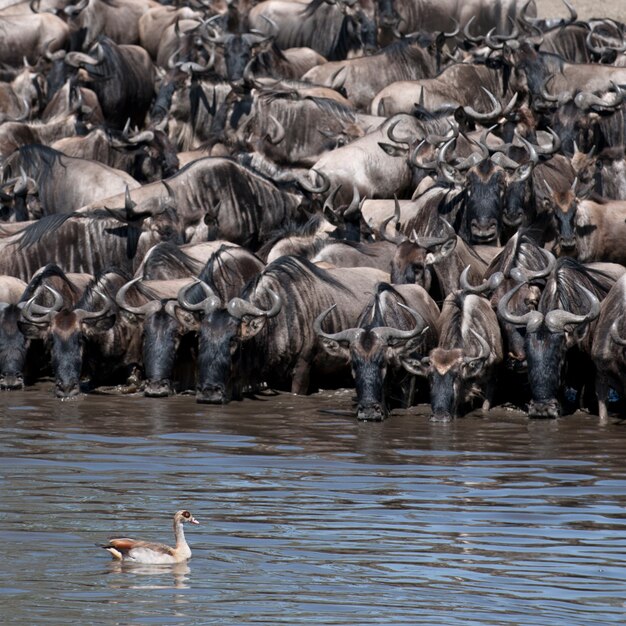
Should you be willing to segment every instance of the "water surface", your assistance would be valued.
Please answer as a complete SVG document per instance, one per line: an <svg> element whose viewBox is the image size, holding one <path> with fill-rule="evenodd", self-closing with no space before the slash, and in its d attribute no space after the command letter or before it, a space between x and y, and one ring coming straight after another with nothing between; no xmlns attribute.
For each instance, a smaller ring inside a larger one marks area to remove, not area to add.
<svg viewBox="0 0 626 626"><path fill-rule="evenodd" d="M582 414L549 421L530 421L518 411L476 413L449 424L429 423L426 406L398 412L384 423L359 423L349 415L352 391L327 392L304 398L283 394L217 407L199 406L190 395L154 400L139 396L89 395L64 403L53 398L48 386L0 395L0 515L4 540L0 584L0 612L4 624L334 624L556 625L626 624L626 425L614 419L602 426L594 416ZM110 536L133 536L172 543L171 517L178 508L189 508L202 525L186 529L194 558L178 567L120 567L98 546Z"/></svg>

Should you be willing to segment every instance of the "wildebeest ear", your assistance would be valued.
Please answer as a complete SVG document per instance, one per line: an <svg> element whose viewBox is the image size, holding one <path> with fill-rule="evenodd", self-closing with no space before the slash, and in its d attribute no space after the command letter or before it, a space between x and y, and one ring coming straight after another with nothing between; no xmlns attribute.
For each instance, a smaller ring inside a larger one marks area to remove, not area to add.
<svg viewBox="0 0 626 626"><path fill-rule="evenodd" d="M455 185L464 186L466 182L466 177L461 172L451 165L445 162L439 164L442 172L448 181L453 181Z"/></svg>
<svg viewBox="0 0 626 626"><path fill-rule="evenodd" d="M456 247L457 243L457 237L452 237L443 243L439 249L435 252L428 252L425 258L426 265L432 265L440 261L448 256L453 252Z"/></svg>
<svg viewBox="0 0 626 626"><path fill-rule="evenodd" d="M324 338L320 338L321 344L325 351L330 355L338 358L345 359L346 361L350 359L350 353L348 348L339 342L330 339Z"/></svg>
<svg viewBox="0 0 626 626"><path fill-rule="evenodd" d="M175 314L176 318L184 329L187 331L197 331L199 328L199 323L194 314L190 312L185 310L178 306L175 306Z"/></svg>
<svg viewBox="0 0 626 626"><path fill-rule="evenodd" d="M387 143L379 142L378 144L381 149L387 154L393 157L406 157L408 153L408 149L397 146Z"/></svg>
<svg viewBox="0 0 626 626"><path fill-rule="evenodd" d="M418 376L427 377L430 367L430 357L425 357L421 359L407 358L401 359L402 366L410 373Z"/></svg>
<svg viewBox="0 0 626 626"><path fill-rule="evenodd" d="M411 338L407 341L403 341L396 345L387 347L389 351L388 355L390 359L401 359L406 356L407 357L419 347L423 341L423 334L428 330L427 326L418 336Z"/></svg>
<svg viewBox="0 0 626 626"><path fill-rule="evenodd" d="M531 162L523 164L516 168L509 178L509 183L513 183L522 182L528 179L532 172L534 164Z"/></svg>
<svg viewBox="0 0 626 626"><path fill-rule="evenodd" d="M105 332L111 329L115 323L116 319L116 314L115 313L99 318L91 319L87 318L81 321L83 331L87 336L91 336Z"/></svg>
<svg viewBox="0 0 626 626"><path fill-rule="evenodd" d="M484 359L473 359L463 364L463 378L471 378L477 376L481 371L484 364Z"/></svg>
<svg viewBox="0 0 626 626"><path fill-rule="evenodd" d="M267 320L267 316L259 316L255 317L242 319L240 330L240 336L243 341L250 339L258 334L264 326Z"/></svg>
<svg viewBox="0 0 626 626"><path fill-rule="evenodd" d="M31 339L44 339L47 337L48 323L40 324L36 324L28 322L24 320L19 320L17 323L20 331L26 338Z"/></svg>

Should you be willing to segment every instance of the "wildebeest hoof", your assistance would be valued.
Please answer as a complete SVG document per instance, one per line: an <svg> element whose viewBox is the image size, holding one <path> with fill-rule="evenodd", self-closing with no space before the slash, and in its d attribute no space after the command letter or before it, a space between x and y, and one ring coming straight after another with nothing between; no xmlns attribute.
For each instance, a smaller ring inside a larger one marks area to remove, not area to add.
<svg viewBox="0 0 626 626"><path fill-rule="evenodd" d="M361 421L381 421L385 419L385 415L382 410L381 406L372 406L368 407L359 407L357 411L357 419Z"/></svg>
<svg viewBox="0 0 626 626"><path fill-rule="evenodd" d="M144 390L144 395L147 397L166 397L172 395L173 393L170 382L167 380L161 380L159 381L150 381L146 383Z"/></svg>
<svg viewBox="0 0 626 626"><path fill-rule="evenodd" d="M535 402L531 401L528 408L528 413L529 417L538 418L558 418L560 415L560 406L557 400L548 400L550 401Z"/></svg>
<svg viewBox="0 0 626 626"><path fill-rule="evenodd" d="M450 414L444 413L441 413L437 414L432 414L429 421L433 422L442 423L446 423L452 421L452 417Z"/></svg>
<svg viewBox="0 0 626 626"><path fill-rule="evenodd" d="M24 388L23 376L18 376L7 375L0 377L0 390L16 390Z"/></svg>

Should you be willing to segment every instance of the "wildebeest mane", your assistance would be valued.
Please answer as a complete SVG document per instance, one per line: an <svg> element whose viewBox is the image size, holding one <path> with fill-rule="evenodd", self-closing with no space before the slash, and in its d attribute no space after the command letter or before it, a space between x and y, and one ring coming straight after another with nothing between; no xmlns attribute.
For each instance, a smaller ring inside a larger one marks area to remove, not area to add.
<svg viewBox="0 0 626 626"><path fill-rule="evenodd" d="M62 161L64 154L48 146L37 144L29 144L21 147L7 158L4 164L4 175L6 179L20 176L22 170L37 182L39 189L39 196L45 213L47 210L46 195L45 191L56 176L63 176L62 171L53 172L56 165L64 169L68 166Z"/></svg>
<svg viewBox="0 0 626 626"><path fill-rule="evenodd" d="M500 252L494 257L485 273L485 278L501 270L508 277L511 270L515 267L531 270L538 270L546 266L546 261L545 257L541 251L541 247L536 237L542 237L543 231L539 231L537 227L533 225L526 228L520 229L517 234L508 241Z"/></svg>
<svg viewBox="0 0 626 626"><path fill-rule="evenodd" d="M264 263L257 257L244 249L228 244L224 244L213 253L200 274L199 279L203 281L224 301L235 293L238 295L242 287L249 279L251 266L255 257L260 264ZM247 266L236 261L235 254L249 255L247 260L241 255L239 261L247 262ZM228 263L228 256L235 264ZM251 273L259 273L255 268Z"/></svg>
<svg viewBox="0 0 626 626"><path fill-rule="evenodd" d="M167 269L168 278L183 276L196 275L202 270L202 264L188 255L176 245L170 242L165 241L158 244L149 251L144 258L143 274L144 278L150 277L159 270Z"/></svg>
<svg viewBox="0 0 626 626"><path fill-rule="evenodd" d="M358 319L356 326L368 330L381 326L401 327L402 321L395 308L384 310L381 304L381 296L388 293L394 297L397 302L405 304L405 299L391 284L384 282L380 282L374 295L364 308Z"/></svg>
<svg viewBox="0 0 626 626"><path fill-rule="evenodd" d="M614 279L608 274L600 270L587 267L575 259L567 257L562 257L557 260L554 271L547 283L546 287L542 293L538 308L544 314L555 309L561 309L577 313L587 312L589 308L589 303L586 297L581 291L580 286L584 286L601 300L605 297L614 283Z"/></svg>
<svg viewBox="0 0 626 626"><path fill-rule="evenodd" d="M21 297L19 302L25 302L32 298L43 282L49 278L56 277L62 280L71 291L72 293L77 294L78 290L74 284L68 279L65 273L58 265L50 263L36 273L30 281Z"/></svg>
<svg viewBox="0 0 626 626"><path fill-rule="evenodd" d="M64 214L54 214L43 217L22 229L19 233L19 245L18 250L22 250L30 246L38 243L46 236L55 232L72 217L79 215L75 213L66 213Z"/></svg>
<svg viewBox="0 0 626 626"><path fill-rule="evenodd" d="M267 266L263 272L249 281L242 292L242 297L245 298L254 292L260 281L265 277L271 276L280 279L281 275L286 275L289 280L281 283L290 289L297 290L304 283L313 284L315 278L327 284L348 293L348 289L328 272L315 265L308 260L302 257L282 256Z"/></svg>
<svg viewBox="0 0 626 626"><path fill-rule="evenodd" d="M107 267L98 272L91 281L90 280L76 305L76 309L84 309L88 311L92 311L101 309L103 305L102 298L97 292L107 295L113 300L117 292L122 285L131 279L130 275L122 269L115 267Z"/></svg>
<svg viewBox="0 0 626 626"><path fill-rule="evenodd" d="M306 222L302 222L291 219L278 228L274 230L266 236L264 244L255 252L262 259L266 259L274 245L288 237L309 237L317 233L324 219L322 213L314 213Z"/></svg>

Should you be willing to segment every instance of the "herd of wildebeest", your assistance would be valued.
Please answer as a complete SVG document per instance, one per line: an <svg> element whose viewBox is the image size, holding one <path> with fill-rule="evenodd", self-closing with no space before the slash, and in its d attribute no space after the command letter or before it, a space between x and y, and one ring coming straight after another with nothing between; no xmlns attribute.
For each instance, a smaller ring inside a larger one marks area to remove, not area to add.
<svg viewBox="0 0 626 626"><path fill-rule="evenodd" d="M626 395L626 25L611 19L579 20L573 5L563 0L563 18L539 19L533 0L197 0L165 6L154 0L30 0L0 10L0 386L8 391L50 376L61 399L108 384L154 397L195 390L197 402L224 403L269 388L301 393L355 385L358 419L381 420L395 407L431 403L433 419L447 420L477 406L512 403L535 417L554 417L583 407L605 419Z"/></svg>

